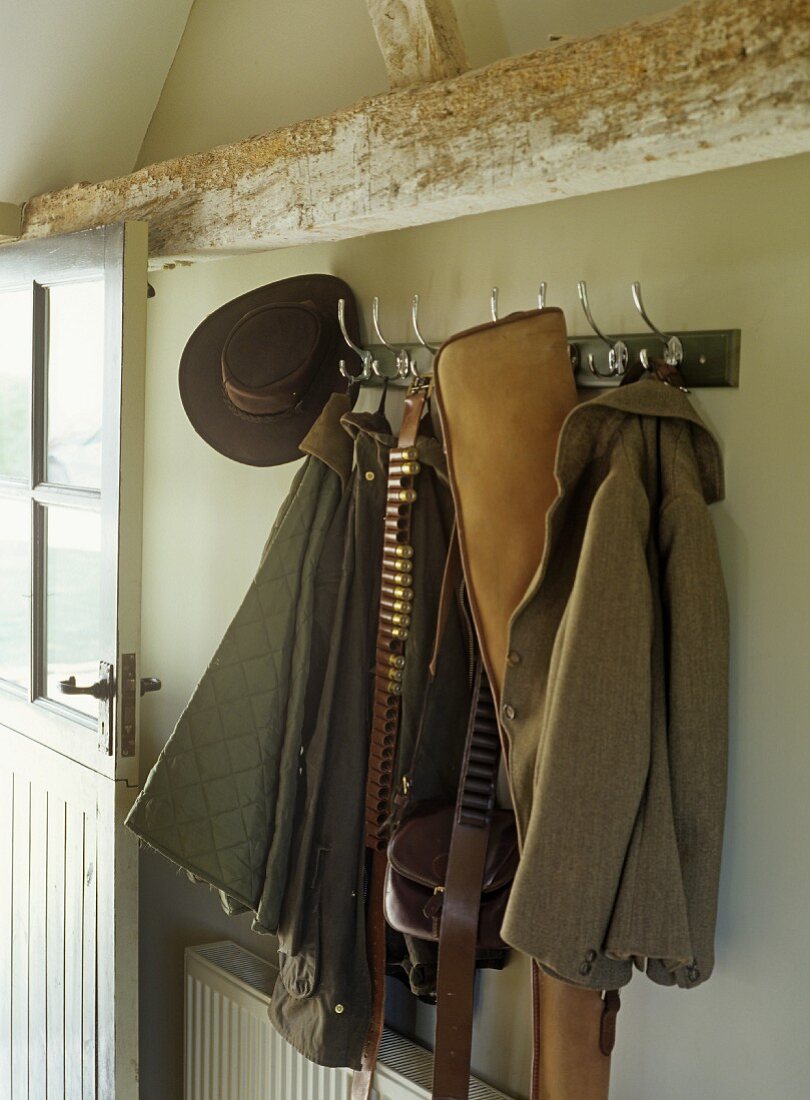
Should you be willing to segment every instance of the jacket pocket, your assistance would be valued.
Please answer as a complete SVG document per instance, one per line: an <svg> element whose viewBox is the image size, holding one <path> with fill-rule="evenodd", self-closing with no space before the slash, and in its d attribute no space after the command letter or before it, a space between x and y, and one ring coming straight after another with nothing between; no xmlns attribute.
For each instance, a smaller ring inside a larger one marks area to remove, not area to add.
<svg viewBox="0 0 810 1100"><path fill-rule="evenodd" d="M287 926L279 928L279 976L290 997L302 999L311 996L317 989L320 970L321 940L321 901L320 892L324 862L329 850L319 845L316 849L313 873L307 880L303 896L294 898L292 903L293 919Z"/></svg>

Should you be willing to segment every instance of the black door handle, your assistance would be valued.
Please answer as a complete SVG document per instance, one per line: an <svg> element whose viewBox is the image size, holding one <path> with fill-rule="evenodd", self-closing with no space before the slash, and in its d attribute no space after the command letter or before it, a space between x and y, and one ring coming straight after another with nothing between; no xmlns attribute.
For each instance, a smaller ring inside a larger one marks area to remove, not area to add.
<svg viewBox="0 0 810 1100"><path fill-rule="evenodd" d="M162 683L160 679L155 677L149 677L140 679L140 695L142 696L149 692L155 692L161 690L162 686Z"/></svg>
<svg viewBox="0 0 810 1100"><path fill-rule="evenodd" d="M68 695L89 695L100 700L111 698L112 683L108 680L100 680L91 685L77 686L75 676L71 676L64 680L59 681L59 689L61 693Z"/></svg>

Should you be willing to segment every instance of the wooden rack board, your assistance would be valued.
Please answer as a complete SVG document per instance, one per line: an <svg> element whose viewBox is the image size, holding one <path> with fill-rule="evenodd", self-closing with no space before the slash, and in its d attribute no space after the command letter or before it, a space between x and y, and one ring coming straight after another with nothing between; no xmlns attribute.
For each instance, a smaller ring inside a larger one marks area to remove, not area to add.
<svg viewBox="0 0 810 1100"><path fill-rule="evenodd" d="M682 378L689 389L712 387L735 387L739 386L740 330L708 330L672 333L682 341L684 358L680 371ZM597 337L589 336L570 336L569 344L574 354L576 384L584 388L617 386L620 379L594 376L587 367L588 355L593 355L598 370L604 372L607 368L607 348ZM652 359L661 352L661 344L653 334L644 333L623 335L617 337L627 344L631 364L637 362L642 349L646 349ZM382 344L365 345L378 361L381 371L390 375L395 372L395 355ZM409 344L396 345L407 350L414 358L420 373L430 370L431 356L420 344ZM350 370L360 369L352 353L346 352ZM382 380L375 377L368 384L382 386ZM394 384L407 384L407 380L394 379Z"/></svg>

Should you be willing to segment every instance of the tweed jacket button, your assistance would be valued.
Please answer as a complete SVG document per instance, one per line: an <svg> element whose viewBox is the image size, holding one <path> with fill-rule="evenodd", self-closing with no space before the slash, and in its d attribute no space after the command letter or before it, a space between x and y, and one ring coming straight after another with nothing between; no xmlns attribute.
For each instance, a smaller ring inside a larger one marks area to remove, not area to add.
<svg viewBox="0 0 810 1100"><path fill-rule="evenodd" d="M507 657L507 664L511 667L517 666L522 660L521 654L514 650L510 651Z"/></svg>
<svg viewBox="0 0 810 1100"><path fill-rule="evenodd" d="M595 961L597 957L597 952L593 949L589 949L586 953L586 960L591 963Z"/></svg>
<svg viewBox="0 0 810 1100"><path fill-rule="evenodd" d="M335 1005L334 1010L336 1014L342 1014L344 1011L344 1005L340 1003Z"/></svg>
<svg viewBox="0 0 810 1100"><path fill-rule="evenodd" d="M700 977L700 972L698 966L693 964L687 968L687 976L691 982L696 982Z"/></svg>
<svg viewBox="0 0 810 1100"><path fill-rule="evenodd" d="M586 976L590 973L592 968L590 962L583 962L579 968L579 973L584 976Z"/></svg>
<svg viewBox="0 0 810 1100"><path fill-rule="evenodd" d="M503 715L505 719L510 720L514 719L516 715L516 711L511 705L505 704L502 709Z"/></svg>

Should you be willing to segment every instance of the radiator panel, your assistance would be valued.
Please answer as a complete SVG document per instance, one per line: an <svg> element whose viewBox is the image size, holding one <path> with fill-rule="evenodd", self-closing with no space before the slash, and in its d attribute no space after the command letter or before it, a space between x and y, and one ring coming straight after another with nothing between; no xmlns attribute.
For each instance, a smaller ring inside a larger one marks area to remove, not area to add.
<svg viewBox="0 0 810 1100"><path fill-rule="evenodd" d="M351 1075L348 1070L320 1068L299 1054L271 1027L267 1008L277 972L272 965L229 941L188 948L185 960L186 982L185 1009L185 1100L349 1100ZM386 1029L383 1037L375 1085L376 1100L430 1100L432 1055L417 1045ZM469 1100L511 1100L506 1095L471 1077Z"/></svg>

